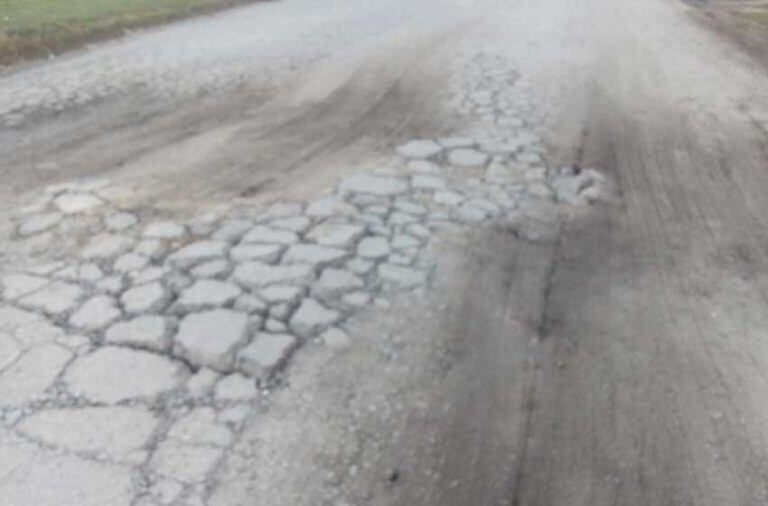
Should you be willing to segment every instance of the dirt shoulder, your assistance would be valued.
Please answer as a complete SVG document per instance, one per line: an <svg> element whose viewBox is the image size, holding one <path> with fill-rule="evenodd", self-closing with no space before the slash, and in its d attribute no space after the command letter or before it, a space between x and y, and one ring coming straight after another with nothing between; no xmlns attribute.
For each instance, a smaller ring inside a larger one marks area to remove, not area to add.
<svg viewBox="0 0 768 506"><path fill-rule="evenodd" d="M694 0L685 2L694 7L696 16L702 21L737 43L751 55L768 65L768 1L764 0Z"/></svg>
<svg viewBox="0 0 768 506"><path fill-rule="evenodd" d="M161 0L157 1L141 0L87 0L76 5L62 4L48 0L31 0L23 2L11 2L0 0L0 68L22 61L57 54L82 46L87 43L123 35L130 30L156 25L183 18L212 12L242 4L272 0Z"/></svg>

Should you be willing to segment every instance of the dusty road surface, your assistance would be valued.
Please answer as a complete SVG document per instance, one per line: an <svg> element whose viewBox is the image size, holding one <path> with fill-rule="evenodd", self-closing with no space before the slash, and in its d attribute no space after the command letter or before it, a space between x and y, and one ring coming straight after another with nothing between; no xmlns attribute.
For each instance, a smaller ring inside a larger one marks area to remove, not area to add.
<svg viewBox="0 0 768 506"><path fill-rule="evenodd" d="M763 67L693 18L688 5L671 0L374 0L286 0L241 8L133 35L60 58L5 70L0 83L0 505L274 505L575 506L768 505L768 77Z"/></svg>

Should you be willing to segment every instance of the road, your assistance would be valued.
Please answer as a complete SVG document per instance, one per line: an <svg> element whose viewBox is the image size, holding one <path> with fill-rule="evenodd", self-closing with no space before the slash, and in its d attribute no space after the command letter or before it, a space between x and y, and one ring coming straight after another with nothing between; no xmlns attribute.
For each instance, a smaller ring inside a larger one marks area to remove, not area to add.
<svg viewBox="0 0 768 506"><path fill-rule="evenodd" d="M768 78L764 68L691 15L692 7L672 0L286 1L257 4L132 36L0 76L3 298L0 341L10 359L0 362L0 504L206 504L219 505L768 505ZM168 323L157 333L114 328L128 319L162 317ZM310 265L313 273L279 271L294 290L267 295L266 282L280 270ZM408 141L459 136L475 151ZM245 349L240 334L247 327L261 331ZM71 266L81 266L73 285L60 286ZM328 201L263 209L274 201ZM96 264L104 272L84 281L84 265ZM282 336L280 344L259 348L264 334ZM215 331L223 345L207 345L204 337ZM558 167L596 168L577 175ZM567 186L582 181L578 197ZM54 257L64 262L41 270Z"/></svg>

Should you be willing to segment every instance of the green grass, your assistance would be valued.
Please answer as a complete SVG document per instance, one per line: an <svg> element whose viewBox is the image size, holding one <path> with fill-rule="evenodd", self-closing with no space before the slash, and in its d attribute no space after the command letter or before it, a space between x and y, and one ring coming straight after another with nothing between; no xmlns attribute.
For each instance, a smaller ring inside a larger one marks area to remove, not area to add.
<svg viewBox="0 0 768 506"><path fill-rule="evenodd" d="M128 28L135 28L160 23L192 14L243 3L249 0L0 0L0 65L9 64L20 60L59 52L86 42L116 35Z"/></svg>

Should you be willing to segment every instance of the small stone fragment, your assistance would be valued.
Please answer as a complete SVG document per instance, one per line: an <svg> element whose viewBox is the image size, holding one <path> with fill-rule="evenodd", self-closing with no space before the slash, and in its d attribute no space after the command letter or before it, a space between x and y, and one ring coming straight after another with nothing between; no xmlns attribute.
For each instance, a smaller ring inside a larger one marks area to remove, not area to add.
<svg viewBox="0 0 768 506"><path fill-rule="evenodd" d="M83 306L74 313L69 319L69 324L74 327L93 331L102 329L121 316L121 312L116 306L115 301L111 296L103 295L97 295L85 302Z"/></svg>
<svg viewBox="0 0 768 506"><path fill-rule="evenodd" d="M100 260L114 258L130 250L133 245L133 239L125 236L105 233L94 237L83 250L82 255L83 259L89 259Z"/></svg>
<svg viewBox="0 0 768 506"><path fill-rule="evenodd" d="M248 340L248 316L225 308L187 315L180 323L179 329L174 342L174 352L196 364L208 366L221 372L230 372L234 362L234 352Z"/></svg>
<svg viewBox="0 0 768 506"><path fill-rule="evenodd" d="M124 400L142 397L153 397L178 387L187 378L188 370L179 363L149 352L118 347L107 346L100 348L88 355L78 358L67 371L64 376L64 380L72 392L82 392L89 400L113 404Z"/></svg>
<svg viewBox="0 0 768 506"><path fill-rule="evenodd" d="M171 266L182 269L187 269L204 262L224 257L229 249L229 243L222 241L203 240L188 245L177 251L168 257L168 262Z"/></svg>
<svg viewBox="0 0 768 506"><path fill-rule="evenodd" d="M384 263L379 266L378 271L380 278L386 282L391 283L405 289L410 289L426 284L427 277L425 272L408 267L388 264Z"/></svg>
<svg viewBox="0 0 768 506"><path fill-rule="evenodd" d="M412 140L400 146L396 150L397 154L405 158L420 159L425 159L437 156L442 153L443 147L431 140Z"/></svg>
<svg viewBox="0 0 768 506"><path fill-rule="evenodd" d="M289 245L298 242L299 238L297 234L293 231L277 229L262 225L258 225L253 228L243 237L242 242L245 243L254 243L277 244Z"/></svg>
<svg viewBox="0 0 768 506"><path fill-rule="evenodd" d="M270 377L283 366L298 345L296 337L289 334L278 334L258 333L252 342L238 353L237 368L244 373L264 380Z"/></svg>
<svg viewBox="0 0 768 506"><path fill-rule="evenodd" d="M284 246L277 244L242 244L235 247L230 250L230 257L234 262L239 263L249 261L258 261L266 263L273 263L277 261L283 251Z"/></svg>
<svg viewBox="0 0 768 506"><path fill-rule="evenodd" d="M184 226L171 221L157 221L146 226L142 234L144 238L172 240L173 239L179 239L185 236L187 232Z"/></svg>
<svg viewBox="0 0 768 506"><path fill-rule="evenodd" d="M26 237L38 234L50 229L59 223L60 223L63 217L61 213L56 212L50 213L31 216L22 221L18 229L19 236Z"/></svg>
<svg viewBox="0 0 768 506"><path fill-rule="evenodd" d="M179 299L176 304L176 309L181 312L191 312L225 306L234 302L240 295L243 291L237 286L227 282L215 280L198 280L193 285L181 292Z"/></svg>
<svg viewBox="0 0 768 506"><path fill-rule="evenodd" d="M317 283L313 288L313 295L321 299L339 297L345 293L363 288L364 284L363 280L357 276L345 270L328 268L323 271Z"/></svg>
<svg viewBox="0 0 768 506"><path fill-rule="evenodd" d="M307 235L307 239L321 245L337 247L346 249L350 247L360 239L365 233L365 227L360 225L341 224L333 223L323 223L312 229Z"/></svg>
<svg viewBox="0 0 768 506"><path fill-rule="evenodd" d="M136 286L124 292L121 297L121 304L125 311L129 313L136 314L154 312L158 312L165 308L170 301L171 295L159 282L155 282L147 284Z"/></svg>
<svg viewBox="0 0 768 506"><path fill-rule="evenodd" d="M164 352L170 348L172 327L169 318L157 315L138 316L128 321L119 322L111 326L105 333L105 339L107 343L124 345Z"/></svg>
<svg viewBox="0 0 768 506"><path fill-rule="evenodd" d="M357 252L358 256L364 259L375 260L384 258L390 254L391 250L388 241L381 237L369 237L362 240L358 245Z"/></svg>
<svg viewBox="0 0 768 506"><path fill-rule="evenodd" d="M451 165L464 168L470 168L483 167L489 162L489 155L473 149L455 149L448 154L448 161Z"/></svg>
<svg viewBox="0 0 768 506"><path fill-rule="evenodd" d="M315 277L313 268L309 265L302 264L274 266L257 262L250 262L238 265L233 274L233 279L242 285L252 288L259 288L277 284L283 285L288 284L306 285L313 281Z"/></svg>
<svg viewBox="0 0 768 506"><path fill-rule="evenodd" d="M329 266L335 266L343 264L349 255L347 251L341 249L310 244L299 244L289 247L282 259L282 263L287 264L306 264L312 266L317 270Z"/></svg>
<svg viewBox="0 0 768 506"><path fill-rule="evenodd" d="M84 193L71 193L67 192L57 197L54 201L54 203L59 210L65 214L74 214L86 212L102 206L105 202L92 194Z"/></svg>
<svg viewBox="0 0 768 506"><path fill-rule="evenodd" d="M338 311L327 308L317 301L310 298L305 298L302 302L299 308L294 314L289 322L289 326L292 331L301 337L306 339L316 335L340 320L341 316Z"/></svg>

